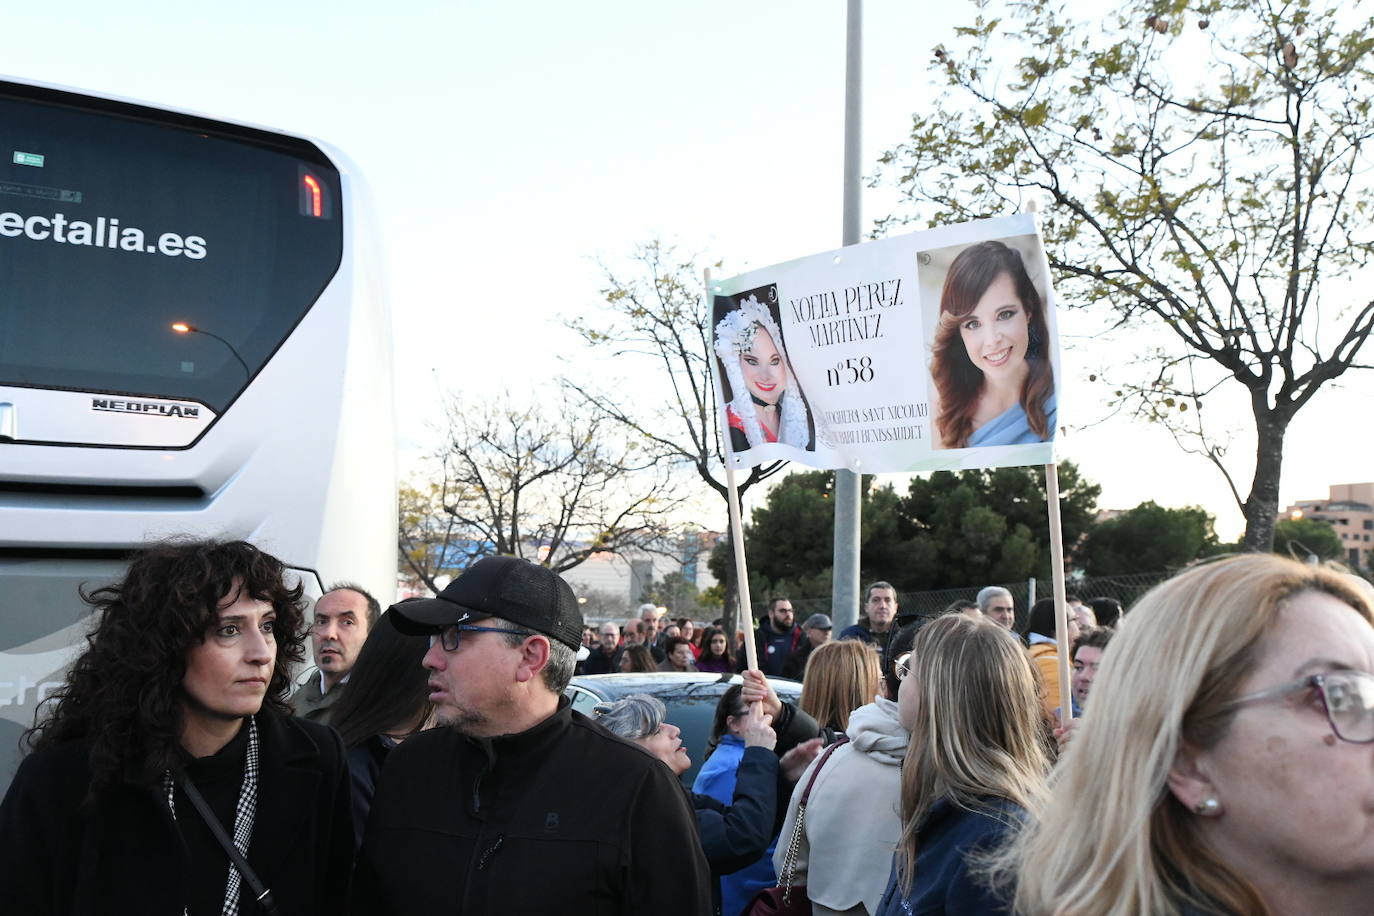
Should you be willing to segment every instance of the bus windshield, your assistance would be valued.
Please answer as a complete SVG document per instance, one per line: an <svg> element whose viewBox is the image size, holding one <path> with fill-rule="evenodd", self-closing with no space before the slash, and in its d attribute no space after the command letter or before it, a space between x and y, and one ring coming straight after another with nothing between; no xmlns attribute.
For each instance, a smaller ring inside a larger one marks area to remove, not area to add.
<svg viewBox="0 0 1374 916"><path fill-rule="evenodd" d="M138 118L137 108L0 82L0 385L109 393L195 401L221 415L299 323L340 267L343 243L339 175L323 154L306 142L220 124L212 128L188 116L180 124Z"/></svg>

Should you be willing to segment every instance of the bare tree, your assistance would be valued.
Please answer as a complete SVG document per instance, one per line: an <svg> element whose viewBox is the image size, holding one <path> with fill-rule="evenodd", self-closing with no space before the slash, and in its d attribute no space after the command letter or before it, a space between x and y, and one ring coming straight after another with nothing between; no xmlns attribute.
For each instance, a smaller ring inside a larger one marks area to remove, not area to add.
<svg viewBox="0 0 1374 916"><path fill-rule="evenodd" d="M1374 327L1374 305L1350 279L1369 269L1374 250L1368 223L1374 200L1368 165L1374 121L1370 94L1374 20L1362 20L1332 0L1211 0L1188 4L1130 0L1091 22L1073 21L1057 3L983 0L956 47L934 49L935 65L946 73L949 88L936 104L915 118L909 141L883 158L883 167L933 223L1004 214L1033 194L1049 198L1043 233L1064 301L1092 310L1111 310L1112 329L1132 334L1128 357L1103 373L1112 384L1109 405L1166 425L1183 447L1203 456L1222 473L1246 520L1245 546L1267 551L1273 542L1285 434L1294 416L1323 386L1362 364L1357 357ZM1227 455L1226 417L1203 409L1220 390L1244 395L1256 446L1248 494Z"/></svg>
<svg viewBox="0 0 1374 916"><path fill-rule="evenodd" d="M659 383L637 391L634 397L613 394L582 380L565 378L562 383L596 414L633 435L656 461L675 468L689 468L708 487L725 500L727 492L720 437L721 430L712 380L711 317L697 268L690 259L678 260L673 248L656 239L638 247L632 256L633 274L629 277L603 265L607 285L601 291L606 307L597 319L579 318L568 322L600 359L633 360ZM775 462L742 472L737 481L740 494L781 469L786 462ZM726 590L725 613L733 627L737 590L732 566Z"/></svg>
<svg viewBox="0 0 1374 916"><path fill-rule="evenodd" d="M427 489L417 488L416 512L403 516L400 541L403 562L433 590L437 574L489 554L525 557L562 574L596 554L659 549L682 501L671 474L603 417L564 406L551 418L537 408L514 405L508 396L494 402L470 405L455 397L448 403L443 447L435 458L439 471Z"/></svg>

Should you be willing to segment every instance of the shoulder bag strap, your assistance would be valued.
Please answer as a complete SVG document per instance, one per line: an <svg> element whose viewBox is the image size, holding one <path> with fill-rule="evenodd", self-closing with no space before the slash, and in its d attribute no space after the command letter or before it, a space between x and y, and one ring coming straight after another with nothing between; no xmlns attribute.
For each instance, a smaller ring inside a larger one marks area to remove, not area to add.
<svg viewBox="0 0 1374 916"><path fill-rule="evenodd" d="M279 916L270 889L265 887L255 872L240 853L226 833L223 827L191 780L183 779L180 783L185 794L197 811L219 844L224 850L250 888L263 912L269 916Z"/></svg>
<svg viewBox="0 0 1374 916"><path fill-rule="evenodd" d="M783 905L788 906L795 874L796 862L799 855L806 807L816 779L828 758L837 748L848 741L847 736L843 736L826 748L813 770L800 801L784 861L779 886L783 887Z"/></svg>

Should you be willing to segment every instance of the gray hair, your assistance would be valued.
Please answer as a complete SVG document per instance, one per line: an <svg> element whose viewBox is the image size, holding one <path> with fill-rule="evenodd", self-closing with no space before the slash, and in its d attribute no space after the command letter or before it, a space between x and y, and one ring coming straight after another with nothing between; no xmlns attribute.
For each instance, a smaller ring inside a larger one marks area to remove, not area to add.
<svg viewBox="0 0 1374 916"><path fill-rule="evenodd" d="M999 586L988 586L979 591L975 599L980 612L986 612L988 605L993 598L1004 596L1015 601L1012 593L1006 588Z"/></svg>
<svg viewBox="0 0 1374 916"><path fill-rule="evenodd" d="M593 710L596 715L596 721L618 736L631 741L648 737L656 733L666 720L666 709L663 703L655 697L644 694L631 694L614 703L597 705Z"/></svg>
<svg viewBox="0 0 1374 916"><path fill-rule="evenodd" d="M560 695L567 687L575 670L577 659L577 651L569 647L556 638L548 637L550 649L549 657L541 673L544 684L554 695ZM523 632L510 631L502 637L512 648L520 646L527 637ZM494 617L482 622L489 624L494 621L509 626L514 626L511 622L502 618Z"/></svg>

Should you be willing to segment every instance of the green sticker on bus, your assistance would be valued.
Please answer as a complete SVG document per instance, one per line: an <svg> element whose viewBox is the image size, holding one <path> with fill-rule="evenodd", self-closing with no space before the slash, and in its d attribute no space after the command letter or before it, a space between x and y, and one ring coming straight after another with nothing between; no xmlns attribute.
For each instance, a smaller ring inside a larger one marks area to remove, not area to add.
<svg viewBox="0 0 1374 916"><path fill-rule="evenodd" d="M24 152L16 151L13 154L13 160L14 164L38 167L43 167L45 159L44 155Z"/></svg>

